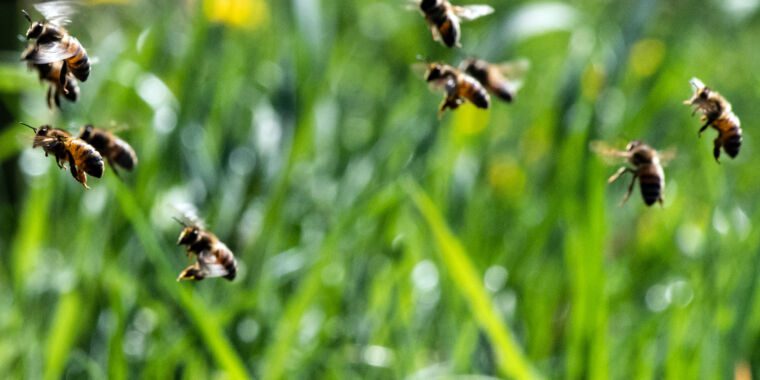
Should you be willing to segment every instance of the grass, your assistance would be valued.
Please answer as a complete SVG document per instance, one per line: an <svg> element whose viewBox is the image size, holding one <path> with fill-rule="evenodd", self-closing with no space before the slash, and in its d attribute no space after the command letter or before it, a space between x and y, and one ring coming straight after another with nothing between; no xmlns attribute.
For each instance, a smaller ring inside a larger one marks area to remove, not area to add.
<svg viewBox="0 0 760 380"><path fill-rule="evenodd" d="M421 17L396 3L300 0L289 2L210 0L177 4L138 1L98 1L84 6L70 29L98 60L77 104L65 103L61 112L46 110L44 86L18 60L25 21L11 4L4 6L0 54L0 176L0 308L0 372L12 378L425 378L700 378L728 378L746 363L757 377L760 299L757 277L760 215L753 122L759 119L756 36L760 29L755 8L739 12L719 3L583 0L571 3L490 2L496 13L463 26L463 49L447 50L432 41ZM418 56L454 63L473 55L496 61L525 57L532 65L514 105L495 102L488 112L466 105L437 119L439 99L410 68ZM109 170L86 191L30 144L32 138L20 122L76 129L86 123L115 128L138 152L139 167L119 180ZM665 207L646 208L636 192L624 207L617 206L628 184L604 182L615 171L587 149L591 141L604 140L621 147L630 139L642 139L661 149L676 147L679 155L666 169ZM176 276L188 263L176 241L175 204L194 203L215 233L234 251L241 267L237 280L176 283ZM699 122L681 102L692 94L687 81L695 75L727 97L742 121L745 137L739 157L716 164L711 155L713 130L697 138Z"/></svg>

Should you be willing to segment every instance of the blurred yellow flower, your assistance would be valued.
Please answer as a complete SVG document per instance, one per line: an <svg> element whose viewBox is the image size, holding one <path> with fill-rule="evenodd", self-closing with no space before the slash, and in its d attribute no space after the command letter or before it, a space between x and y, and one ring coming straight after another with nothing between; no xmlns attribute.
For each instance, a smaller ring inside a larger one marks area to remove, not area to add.
<svg viewBox="0 0 760 380"><path fill-rule="evenodd" d="M493 190L502 197L512 201L519 199L523 194L526 181L526 175L514 159L508 156L503 156L495 159L490 165L488 169L488 181Z"/></svg>
<svg viewBox="0 0 760 380"><path fill-rule="evenodd" d="M665 44L661 41L656 39L644 39L637 42L632 46L630 56L630 65L634 73L640 77L646 77L655 73L663 61L666 50Z"/></svg>
<svg viewBox="0 0 760 380"><path fill-rule="evenodd" d="M255 29L266 24L269 14L269 9L267 3L263 0L204 0L204 12L207 18L211 21L235 27Z"/></svg>

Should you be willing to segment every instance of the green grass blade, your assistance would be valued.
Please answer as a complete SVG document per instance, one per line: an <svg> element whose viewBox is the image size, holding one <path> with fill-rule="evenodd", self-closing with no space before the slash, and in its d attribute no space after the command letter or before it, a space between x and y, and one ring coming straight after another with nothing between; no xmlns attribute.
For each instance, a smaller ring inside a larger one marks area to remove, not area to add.
<svg viewBox="0 0 760 380"><path fill-rule="evenodd" d="M497 365L502 375L517 379L537 379L541 377L526 357L516 341L513 334L505 324L503 319L495 312L496 308L482 284L475 268L469 258L468 254L460 241L452 234L439 210L426 193L411 179L407 178L402 183L404 188L421 214L431 230L439 250L441 261L453 278L463 296L467 301L475 319L494 345Z"/></svg>
<svg viewBox="0 0 760 380"><path fill-rule="evenodd" d="M60 300L56 309L54 318L50 329L51 333L48 338L46 350L46 355L44 373L44 379L58 379L62 378L62 374L73 344L80 328L79 323L83 305L79 292L73 291L61 296Z"/></svg>

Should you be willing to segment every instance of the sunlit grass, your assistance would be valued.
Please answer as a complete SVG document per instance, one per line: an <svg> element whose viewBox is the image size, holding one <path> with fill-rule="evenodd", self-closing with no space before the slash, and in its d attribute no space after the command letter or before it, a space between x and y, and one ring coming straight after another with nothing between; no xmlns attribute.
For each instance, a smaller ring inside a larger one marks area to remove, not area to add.
<svg viewBox="0 0 760 380"><path fill-rule="evenodd" d="M447 50L432 40L421 16L393 2L208 0L182 2L90 1L69 28L98 60L78 102L50 112L45 105L45 87L17 58L25 43L15 38L27 25L16 8L1 14L7 28L0 66L0 219L0 358L0 373L12 378L328 378L427 379L468 377L532 379L731 378L735 369L760 368L760 295L756 273L760 240L754 129L759 93L756 9L741 17L722 4L644 2L492 3L496 14L462 25L464 49ZM467 105L438 119L435 109L441 100L410 68L418 55L454 64L471 55L497 61L526 57L532 65L514 105L495 101L488 112ZM31 150L31 134L19 122L77 130L83 123L126 126L118 132L139 154L139 167L117 179L109 169L86 191L39 149ZM588 151L590 140L621 144L640 138L660 148L676 147L679 155L666 169L665 207L644 207L637 190L627 204L619 208L626 184L605 184L614 169ZM215 233L236 253L241 269L236 281L175 282L188 260L176 242L179 231L172 203L192 202ZM697 138L699 122L681 102L692 94L687 79L698 76L730 100L746 131L740 156L717 165L711 155L713 133Z"/></svg>

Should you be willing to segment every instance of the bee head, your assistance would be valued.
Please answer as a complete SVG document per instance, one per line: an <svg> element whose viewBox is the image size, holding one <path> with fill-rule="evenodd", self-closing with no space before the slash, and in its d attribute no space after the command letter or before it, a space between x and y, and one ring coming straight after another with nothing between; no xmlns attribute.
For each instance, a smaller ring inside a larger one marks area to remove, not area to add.
<svg viewBox="0 0 760 380"><path fill-rule="evenodd" d="M420 3L420 9L423 11L429 11L440 5L439 4L440 0L422 0Z"/></svg>
<svg viewBox="0 0 760 380"><path fill-rule="evenodd" d="M638 147L642 145L642 142L638 140L634 140L630 142L629 142L625 149L628 151L632 151L636 149Z"/></svg>
<svg viewBox="0 0 760 380"><path fill-rule="evenodd" d="M431 82L431 81L435 81L443 78L444 75L442 66L440 64L436 63L433 63L429 64L428 69L426 75L426 81Z"/></svg>
<svg viewBox="0 0 760 380"><path fill-rule="evenodd" d="M80 138L87 141L88 140L92 137L93 127L93 126L89 124L84 126L80 134Z"/></svg>
<svg viewBox="0 0 760 380"><path fill-rule="evenodd" d="M176 281L188 280L192 280L196 281L203 280L204 276L199 269L194 266L190 266L181 272Z"/></svg>
<svg viewBox="0 0 760 380"><path fill-rule="evenodd" d="M200 229L196 226L185 226L180 235L177 244L180 245L190 245L194 243L199 239L200 233Z"/></svg>
<svg viewBox="0 0 760 380"><path fill-rule="evenodd" d="M692 78L690 81L691 86L693 87L695 92L692 98L689 99L683 102L689 105L694 105L705 104L708 100L711 94L712 90L708 87L700 80L697 78Z"/></svg>
<svg viewBox="0 0 760 380"><path fill-rule="evenodd" d="M30 26L27 31L25 37L28 39L35 39L39 37L42 33L44 28L43 24L37 21L32 21L28 14L24 11L23 11L25 18L30 22Z"/></svg>
<svg viewBox="0 0 760 380"><path fill-rule="evenodd" d="M633 154L630 157L630 161L635 165L650 163L652 162L654 150L648 148L644 143L638 140L634 140L629 143L626 149Z"/></svg>

